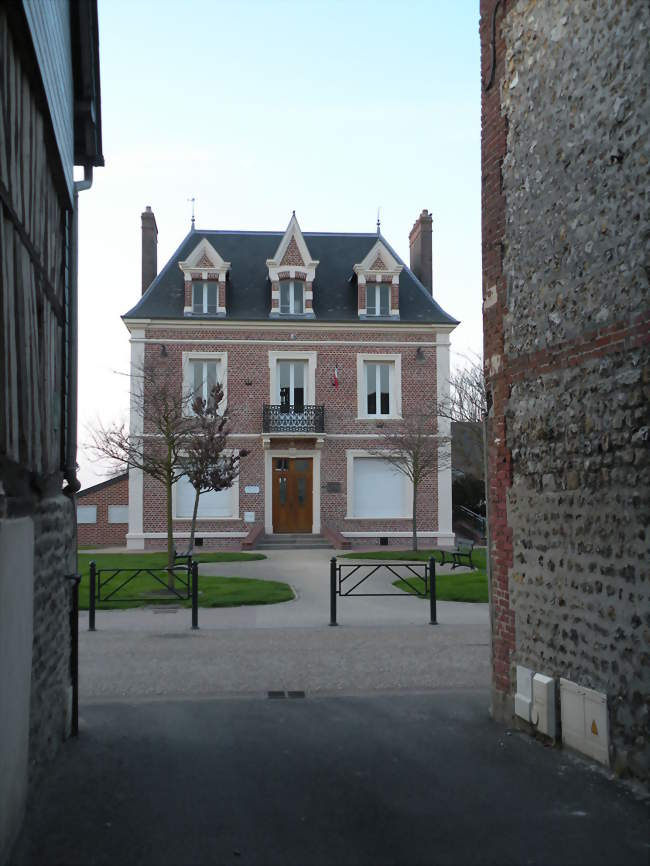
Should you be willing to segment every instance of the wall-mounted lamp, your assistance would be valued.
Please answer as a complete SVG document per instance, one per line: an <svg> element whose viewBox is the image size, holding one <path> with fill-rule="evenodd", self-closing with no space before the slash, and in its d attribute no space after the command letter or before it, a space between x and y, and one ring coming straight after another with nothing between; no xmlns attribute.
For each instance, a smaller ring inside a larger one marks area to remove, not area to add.
<svg viewBox="0 0 650 866"><path fill-rule="evenodd" d="M161 344L160 349L160 356L164 358L166 358L168 355L165 344Z"/></svg>
<svg viewBox="0 0 650 866"><path fill-rule="evenodd" d="M419 346L416 350L415 358L417 362L423 362L425 359L425 355L423 347Z"/></svg>

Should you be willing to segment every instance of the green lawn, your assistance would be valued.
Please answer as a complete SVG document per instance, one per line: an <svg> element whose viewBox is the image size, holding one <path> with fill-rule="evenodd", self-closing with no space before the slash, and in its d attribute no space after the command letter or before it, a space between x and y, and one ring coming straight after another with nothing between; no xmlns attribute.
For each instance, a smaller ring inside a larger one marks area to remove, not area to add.
<svg viewBox="0 0 650 866"><path fill-rule="evenodd" d="M135 577L111 599L97 603L98 609L123 609L154 604L171 604L191 607L191 600L165 594L167 575L164 569L166 562L166 553L152 553L91 555L79 553L79 568L82 575L79 591L79 609L88 609L89 595L89 562L94 559L98 569L137 568L149 568L163 581L165 586L148 574L142 574ZM202 576L199 568L199 607L214 607L278 603L292 600L294 596L292 589L286 583L234 577ZM203 553L197 562L227 562L265 559L263 554L229 553ZM102 597L129 576L117 574L102 590ZM175 586L183 594L184 588L178 579ZM103 583L109 575L101 575ZM179 574L185 580L185 572Z"/></svg>
<svg viewBox="0 0 650 866"><path fill-rule="evenodd" d="M436 574L436 599L443 601L488 602L488 589L486 571L486 550L475 548L472 555L473 561L477 568L471 571L466 568L458 569L450 574ZM427 562L433 555L437 562L441 561L441 553L436 550L389 550L360 553L348 553L341 556L353 559L418 561ZM414 593L414 589L399 580L392 584L405 592ZM418 588L421 593L423 589L423 581L409 577L410 583Z"/></svg>

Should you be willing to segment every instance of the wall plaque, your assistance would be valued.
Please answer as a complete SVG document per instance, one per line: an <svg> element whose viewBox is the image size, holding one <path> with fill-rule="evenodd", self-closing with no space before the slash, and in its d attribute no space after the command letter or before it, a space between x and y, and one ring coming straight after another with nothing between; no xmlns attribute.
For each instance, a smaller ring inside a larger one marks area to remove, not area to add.
<svg viewBox="0 0 650 866"><path fill-rule="evenodd" d="M247 485L244 489L245 493L250 494L256 494L260 492L260 488L259 485Z"/></svg>
<svg viewBox="0 0 650 866"><path fill-rule="evenodd" d="M326 492L331 493L340 493L342 487L341 482L326 482Z"/></svg>

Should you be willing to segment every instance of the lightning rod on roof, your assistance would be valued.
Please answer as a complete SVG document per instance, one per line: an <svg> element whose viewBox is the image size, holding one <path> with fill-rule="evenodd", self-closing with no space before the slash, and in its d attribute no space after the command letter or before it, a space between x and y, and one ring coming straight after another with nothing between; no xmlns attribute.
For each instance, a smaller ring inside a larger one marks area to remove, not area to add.
<svg viewBox="0 0 650 866"><path fill-rule="evenodd" d="M380 235L380 214L381 208L382 207L378 206L377 211L377 235Z"/></svg>
<svg viewBox="0 0 650 866"><path fill-rule="evenodd" d="M193 230L195 227L195 201L196 201L194 197L186 199L189 203L190 201L192 206L191 217L191 229Z"/></svg>

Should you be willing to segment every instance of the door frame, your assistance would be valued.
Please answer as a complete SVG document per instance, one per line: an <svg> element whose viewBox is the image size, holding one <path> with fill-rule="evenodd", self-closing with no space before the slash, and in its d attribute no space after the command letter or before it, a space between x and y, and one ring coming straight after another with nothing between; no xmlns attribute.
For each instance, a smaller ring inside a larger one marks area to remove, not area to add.
<svg viewBox="0 0 650 866"><path fill-rule="evenodd" d="M293 448L277 449L264 449L265 491L265 534L273 535L273 525L272 504L273 500L272 481L272 474L273 458L307 458L312 459L312 525L311 534L321 534L320 504L321 451L317 449L297 449Z"/></svg>

